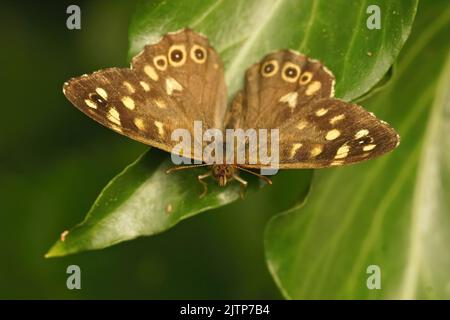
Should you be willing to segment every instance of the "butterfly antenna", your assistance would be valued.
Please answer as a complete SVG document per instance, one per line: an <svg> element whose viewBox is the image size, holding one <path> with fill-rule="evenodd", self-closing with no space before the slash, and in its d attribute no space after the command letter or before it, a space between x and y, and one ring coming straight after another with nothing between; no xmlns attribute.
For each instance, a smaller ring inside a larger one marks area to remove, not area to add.
<svg viewBox="0 0 450 320"><path fill-rule="evenodd" d="M263 175L257 173L245 168L241 167L236 167L240 170L242 170L249 173L254 175L265 181L267 184L271 185L272 183L272 181L270 179Z"/></svg>
<svg viewBox="0 0 450 320"><path fill-rule="evenodd" d="M177 166L170 168L166 170L166 173L170 173L176 171L188 169L191 169L199 167L210 166L210 164L192 164L194 165Z"/></svg>

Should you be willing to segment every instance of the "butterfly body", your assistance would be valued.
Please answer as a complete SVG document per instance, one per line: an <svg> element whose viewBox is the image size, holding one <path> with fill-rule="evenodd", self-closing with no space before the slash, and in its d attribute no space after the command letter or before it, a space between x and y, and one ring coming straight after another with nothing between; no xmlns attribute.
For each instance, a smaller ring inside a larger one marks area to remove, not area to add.
<svg viewBox="0 0 450 320"><path fill-rule="evenodd" d="M235 170L234 166L230 165L222 164L216 164L211 166L212 177L216 180L218 181L219 186L226 186L227 182L233 179L235 174Z"/></svg>
<svg viewBox="0 0 450 320"><path fill-rule="evenodd" d="M245 190L248 184L248 182L239 176L239 170L245 171L249 173L257 176L263 180L268 184L272 184L272 181L266 177L240 166L232 164L201 164L199 165L177 166L169 169L165 172L170 173L176 171L187 169L190 169L201 166L203 167L205 166L209 168L209 171L205 173L198 176L198 181L203 185L203 191L200 195L201 198L206 195L208 190L207 185L206 179L210 177L217 181L218 185L221 187L225 187L226 185L234 180L240 183L240 194L243 199Z"/></svg>
<svg viewBox="0 0 450 320"><path fill-rule="evenodd" d="M223 64L217 52L210 45L207 38L189 29L184 29L178 32L166 34L158 43L145 46L144 50L133 58L130 68L110 68L72 79L63 84L63 93L79 109L93 119L117 132L154 147L173 153L177 143L172 137L176 129L183 128L194 134L194 121L201 121L204 130L214 128L223 132L227 129L278 129L279 168L286 169L331 167L360 162L377 157L395 148L399 143L399 137L393 128L356 104L351 104L334 98L334 76L322 63L290 50L280 50L269 54L248 69L245 75L244 88L236 94L231 104L227 107L227 96ZM213 163L211 171L198 177L200 182L211 176L222 186L233 180L246 184L237 174L237 170L261 169L265 165L259 161L252 163L247 155L242 163ZM205 141L195 138L190 147L176 152L181 156L201 162L205 160L193 151L197 148L205 149ZM260 146L247 149L249 155L260 152Z"/></svg>

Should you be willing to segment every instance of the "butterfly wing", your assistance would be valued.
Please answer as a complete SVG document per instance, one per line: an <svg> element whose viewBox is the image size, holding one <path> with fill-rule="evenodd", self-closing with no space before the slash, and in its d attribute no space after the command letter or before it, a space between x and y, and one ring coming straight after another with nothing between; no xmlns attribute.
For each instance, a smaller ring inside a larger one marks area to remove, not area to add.
<svg viewBox="0 0 450 320"><path fill-rule="evenodd" d="M317 61L289 50L283 50L269 54L260 62L253 65L246 71L244 89L236 95L226 119L227 127L277 128L294 115L302 112L303 108L313 101L323 98L328 98L334 96L334 77L330 71Z"/></svg>
<svg viewBox="0 0 450 320"><path fill-rule="evenodd" d="M333 98L334 92L334 76L319 62L287 50L268 55L259 63L254 65L247 71L244 90L236 95L226 119L226 128L252 128L279 129L279 168L319 168L358 162L384 154L397 146L399 142L398 134L390 126L359 106ZM262 164L250 164L247 160L246 167L259 168ZM250 150L251 153L258 150Z"/></svg>
<svg viewBox="0 0 450 320"><path fill-rule="evenodd" d="M227 105L227 94L222 61L216 51L210 45L205 37L186 28L178 32L166 34L157 44L145 46L144 50L132 59L132 69L141 76L164 90L168 96L176 102L179 109L191 123L195 120L201 120L205 128L214 128L221 129L223 125L223 120Z"/></svg>
<svg viewBox="0 0 450 320"><path fill-rule="evenodd" d="M351 104L335 99L321 99L312 103L304 108L304 112L297 114L279 128L280 132L280 168L317 168L342 165L359 162L379 156L394 149L399 144L399 137L395 130L386 123L378 119L374 115L355 104Z"/></svg>
<svg viewBox="0 0 450 320"><path fill-rule="evenodd" d="M186 119L179 112L175 101L166 96L162 90L156 86L152 86L136 73L129 69L110 68L96 72L92 74L72 79L65 83L63 90L68 100L84 113L101 124L129 137L144 143L170 152L173 143L170 138L171 130L177 127L186 127Z"/></svg>
<svg viewBox="0 0 450 320"><path fill-rule="evenodd" d="M146 46L143 51L133 59L130 69L111 68L68 80L63 87L63 91L67 98L80 110L103 125L129 137L149 145L171 152L177 142L171 140L171 134L176 128L188 129L192 136L194 120L201 120L205 127L213 127L218 119L222 119L226 108L226 90L222 62L217 54L204 37L186 29L177 33L165 35L158 43ZM183 150L183 156L193 158L193 151ZM203 142L195 141L194 144Z"/></svg>

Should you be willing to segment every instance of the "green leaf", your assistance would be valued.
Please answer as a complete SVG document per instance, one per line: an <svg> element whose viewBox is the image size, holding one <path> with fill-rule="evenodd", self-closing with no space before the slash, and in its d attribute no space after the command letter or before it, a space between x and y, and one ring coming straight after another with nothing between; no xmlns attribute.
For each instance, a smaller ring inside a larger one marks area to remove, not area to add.
<svg viewBox="0 0 450 320"><path fill-rule="evenodd" d="M450 298L450 257L447 250L450 240L450 201L448 197L450 190L450 59L448 42L449 36L450 10L447 2L428 2L419 12L417 24L391 81L384 91L365 104L368 108L397 128L402 138L402 144L389 155L366 163L342 168L317 171L312 184L312 190L305 204L274 217L267 226L265 238L266 254L270 270L285 297L296 299L407 299ZM381 290L369 290L366 283L369 276L367 269L369 265L378 265L381 271Z"/></svg>
<svg viewBox="0 0 450 320"><path fill-rule="evenodd" d="M166 170L173 166L166 153L157 149L153 149L144 154L109 183L101 193L82 223L63 235L61 239L51 248L46 257L61 256L81 251L104 248L123 241L133 239L139 236L156 234L169 228L186 218L203 211L227 204L239 198L239 187L237 183L233 183L222 189L215 183L208 184L208 194L200 199L198 195L203 191L203 187L197 182L197 176L205 172L201 168L188 170L167 174ZM248 192L257 187L258 183L253 176L243 176L250 184Z"/></svg>
<svg viewBox="0 0 450 320"><path fill-rule="evenodd" d="M409 34L416 9L416 1L376 1L383 13L381 30L368 30L366 26L366 8L374 1L332 1L328 0L306 1L283 0L213 1L140 1L130 27L130 57L142 50L145 44L157 41L162 34L187 27L207 35L222 57L225 63L227 84L230 96L241 86L245 69L271 51L283 48L288 48L300 51L322 61L335 73L337 80L337 96L349 100L366 93L381 80L391 66ZM198 200L199 185L195 178L202 170L193 170L189 173L178 173L168 176L164 171L170 160L163 161L162 155L152 150L113 180L102 193L83 222L69 232L64 241L58 241L46 256L58 256L87 250L103 248L138 236L155 234L171 227L182 219L212 208L226 204L238 198L236 187L228 187L220 190L210 184L214 191L206 199ZM167 215L164 208L169 202L174 209L173 214ZM280 179L279 183L288 185L287 179ZM252 178L250 185L258 184Z"/></svg>
<svg viewBox="0 0 450 320"><path fill-rule="evenodd" d="M359 104L360 104L364 101L373 96L377 93L381 91L389 84L392 79L393 75L395 71L395 64L391 66L391 67L381 80L369 91L363 95L352 101L353 102Z"/></svg>

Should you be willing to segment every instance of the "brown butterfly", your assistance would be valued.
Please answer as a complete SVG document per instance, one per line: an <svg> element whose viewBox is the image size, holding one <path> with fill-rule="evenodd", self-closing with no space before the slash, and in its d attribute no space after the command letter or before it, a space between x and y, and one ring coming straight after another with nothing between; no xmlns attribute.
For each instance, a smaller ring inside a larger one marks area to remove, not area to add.
<svg viewBox="0 0 450 320"><path fill-rule="evenodd" d="M399 143L399 136L393 128L359 106L333 98L335 77L321 62L289 50L281 50L268 55L246 71L244 90L239 91L227 111L227 96L223 64L218 54L209 44L207 38L189 29L184 29L178 32L166 34L158 43L145 46L144 50L132 59L131 68L109 68L68 80L63 87L64 94L77 108L98 122L128 137L169 152L173 150L177 142L171 139L171 132L178 128L185 128L193 132L193 120L200 120L205 128L244 128L279 128L279 165L280 169L319 168L344 165L371 159L394 149ZM242 191L248 183L238 175L238 170L248 171L271 183L267 177L258 174L248 169L261 169L263 165L247 163L241 164L212 164L211 171L197 177L204 187L203 196L207 190L205 179L211 176L223 187L232 179L239 181ZM192 150L183 150L183 157L199 160ZM168 171L193 167L194 165L176 167Z"/></svg>

